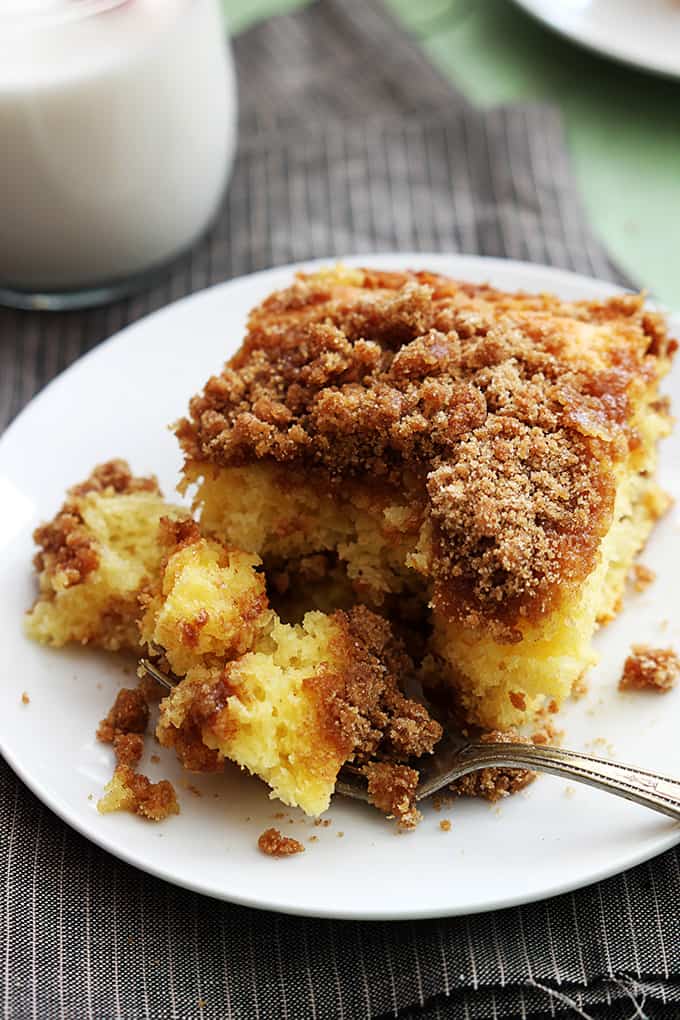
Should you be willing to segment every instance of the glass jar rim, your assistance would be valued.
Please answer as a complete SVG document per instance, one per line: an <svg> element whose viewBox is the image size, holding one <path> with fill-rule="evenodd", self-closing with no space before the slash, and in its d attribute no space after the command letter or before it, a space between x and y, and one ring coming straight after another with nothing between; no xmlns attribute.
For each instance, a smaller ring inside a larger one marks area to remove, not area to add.
<svg viewBox="0 0 680 1020"><path fill-rule="evenodd" d="M79 21L91 16L109 11L127 4L130 0L8 0L0 0L0 25L3 30L22 30L52 27L69 22Z"/></svg>

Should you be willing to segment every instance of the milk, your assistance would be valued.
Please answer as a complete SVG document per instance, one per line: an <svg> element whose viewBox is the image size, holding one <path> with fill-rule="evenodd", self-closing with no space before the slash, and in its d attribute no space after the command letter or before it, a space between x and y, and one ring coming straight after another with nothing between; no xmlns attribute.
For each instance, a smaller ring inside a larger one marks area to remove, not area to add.
<svg viewBox="0 0 680 1020"><path fill-rule="evenodd" d="M0 0L0 287L52 292L98 286L131 276L158 265L189 246L208 225L222 197L235 146L236 91L232 64L216 0Z"/></svg>

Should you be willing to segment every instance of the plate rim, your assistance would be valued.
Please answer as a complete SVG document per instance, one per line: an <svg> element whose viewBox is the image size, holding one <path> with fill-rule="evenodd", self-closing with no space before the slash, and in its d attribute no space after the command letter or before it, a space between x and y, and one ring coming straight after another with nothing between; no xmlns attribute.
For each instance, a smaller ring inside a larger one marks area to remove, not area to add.
<svg viewBox="0 0 680 1020"><path fill-rule="evenodd" d="M608 48L592 40L587 34L577 30L572 30L553 15L539 7L535 0L514 0L524 13L565 40L577 45L591 53L617 63L670 80L680 80L680 61L676 70L667 65L635 56L615 46ZM538 0L542 7L544 0Z"/></svg>
<svg viewBox="0 0 680 1020"><path fill-rule="evenodd" d="M66 798L44 790L18 755L13 754L0 727L0 752L15 773L44 805L83 837L123 862L172 885L222 901L251 908L297 916L339 920L376 921L422 920L484 913L539 901L589 886L652 859L680 842L680 824L637 851L617 858L614 853L606 865L582 876L555 883L539 891L511 894L483 902L472 909L465 904L461 909L447 905L437 908L427 907L423 909L388 907L384 909L328 908L299 905L282 897L280 901L224 891L207 883L176 876L171 870L147 861L140 863L134 852L116 842L115 833L110 836L77 814ZM219 291L227 291L243 283L316 268L340 261L348 265L375 265L378 269L419 264L456 275L456 262L475 263L480 267L480 277L486 267L491 277L495 269L502 274L510 265L513 270L553 277L557 288L559 279L566 279L588 293L584 297L631 292L625 287L565 269L532 262L459 253L397 252L370 252L337 257L329 256L275 266L221 282L170 303L126 326L98 344L52 379L19 413L0 438L0 470L5 450L29 414L74 371L131 332L145 328L149 320L173 314L178 305L187 306ZM671 328L680 335L680 316L666 311ZM530 292L538 286L529 279L526 286Z"/></svg>

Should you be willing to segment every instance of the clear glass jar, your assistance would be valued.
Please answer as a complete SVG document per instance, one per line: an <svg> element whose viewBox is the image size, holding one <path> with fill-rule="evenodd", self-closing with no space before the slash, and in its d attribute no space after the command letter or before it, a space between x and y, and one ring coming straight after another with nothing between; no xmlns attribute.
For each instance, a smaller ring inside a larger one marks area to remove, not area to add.
<svg viewBox="0 0 680 1020"><path fill-rule="evenodd" d="M0 302L24 308L70 308L105 302L141 287L152 273L192 246L210 223L220 203L232 163L236 133L236 87L231 53L222 22L219 0L0 0Z"/></svg>

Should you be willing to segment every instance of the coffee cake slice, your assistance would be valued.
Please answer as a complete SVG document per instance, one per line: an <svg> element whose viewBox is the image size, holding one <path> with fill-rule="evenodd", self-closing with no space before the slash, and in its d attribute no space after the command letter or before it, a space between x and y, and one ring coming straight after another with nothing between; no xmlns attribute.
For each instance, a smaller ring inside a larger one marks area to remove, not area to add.
<svg viewBox="0 0 680 1020"><path fill-rule="evenodd" d="M547 699L561 703L595 659L592 638L598 623L611 618L619 608L627 571L668 501L654 479L657 441L670 430L669 408L657 389L676 348L660 316L646 308L641 295L621 295L601 301L566 302L552 295L513 294L424 272L386 272L339 268L297 277L291 286L268 297L252 312L242 348L190 403L189 415L176 428L186 457L183 486L192 488L201 524L225 540L260 556L268 570L311 555L333 553L360 601L389 610L393 598L419 597L429 606L433 631L430 647L440 679L454 692L469 721L500 731L529 720Z"/></svg>

